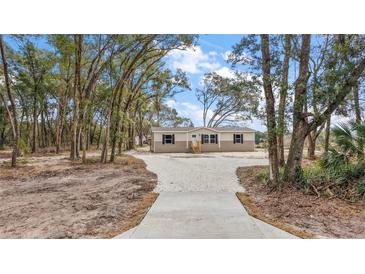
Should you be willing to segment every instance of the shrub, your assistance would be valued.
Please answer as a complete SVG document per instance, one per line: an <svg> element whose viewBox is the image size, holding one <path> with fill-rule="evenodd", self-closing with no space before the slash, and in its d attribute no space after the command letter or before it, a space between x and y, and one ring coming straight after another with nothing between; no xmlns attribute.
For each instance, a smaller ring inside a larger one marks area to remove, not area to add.
<svg viewBox="0 0 365 274"><path fill-rule="evenodd" d="M262 183L266 185L268 183L269 179L269 169L265 169L267 168L264 169L257 174L256 178Z"/></svg>
<svg viewBox="0 0 365 274"><path fill-rule="evenodd" d="M305 187L308 187L309 185L319 181L326 182L330 181L331 180L331 176L327 169L325 169L317 162L316 162L312 164L313 165L303 167L303 175L305 182Z"/></svg>
<svg viewBox="0 0 365 274"><path fill-rule="evenodd" d="M348 157L344 154L332 148L330 148L326 155L324 155L321 159L319 163L320 163L321 167L328 169L333 169L335 170L342 166L343 166L349 163L349 161Z"/></svg>
<svg viewBox="0 0 365 274"><path fill-rule="evenodd" d="M267 168L258 173L256 177L260 182L266 185L269 183L270 173L269 174L269 169ZM283 168L279 168L279 179L278 177L279 183L282 182L284 171L284 169Z"/></svg>

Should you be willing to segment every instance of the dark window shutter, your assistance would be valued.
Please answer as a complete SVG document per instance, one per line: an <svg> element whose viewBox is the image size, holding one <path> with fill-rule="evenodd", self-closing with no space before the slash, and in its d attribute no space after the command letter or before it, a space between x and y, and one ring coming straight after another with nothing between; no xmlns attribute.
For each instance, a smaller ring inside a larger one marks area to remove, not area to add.
<svg viewBox="0 0 365 274"><path fill-rule="evenodd" d="M165 144L165 135L163 133L162 138L162 144Z"/></svg>
<svg viewBox="0 0 365 274"><path fill-rule="evenodd" d="M235 144L236 143L235 140L235 134L233 134L233 143Z"/></svg>
<svg viewBox="0 0 365 274"><path fill-rule="evenodd" d="M204 134L202 134L201 137L201 144L204 144Z"/></svg>
<svg viewBox="0 0 365 274"><path fill-rule="evenodd" d="M215 134L215 139L217 145L218 143L218 134Z"/></svg>
<svg viewBox="0 0 365 274"><path fill-rule="evenodd" d="M173 133L172 138L172 144L175 144L175 137Z"/></svg>
<svg viewBox="0 0 365 274"><path fill-rule="evenodd" d="M241 144L243 144L243 134L241 134Z"/></svg>

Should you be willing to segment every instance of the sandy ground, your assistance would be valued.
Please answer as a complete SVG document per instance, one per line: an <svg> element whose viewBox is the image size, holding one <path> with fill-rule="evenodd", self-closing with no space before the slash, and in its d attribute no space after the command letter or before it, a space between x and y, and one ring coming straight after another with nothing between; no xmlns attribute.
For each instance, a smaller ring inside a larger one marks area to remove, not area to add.
<svg viewBox="0 0 365 274"><path fill-rule="evenodd" d="M143 162L127 155L118 158L116 163L103 165L98 163L98 158L93 158L99 153L91 153L89 164L73 163L68 160L66 155L27 158L19 159L19 166L15 169L9 168L7 162L0 163L0 238L110 238L129 228L131 220L135 219L137 213L144 215L153 200L148 198L156 184L156 175L146 170ZM145 202L150 199L150 204Z"/></svg>
<svg viewBox="0 0 365 274"><path fill-rule="evenodd" d="M312 195L305 194L295 189L287 188L280 192L271 192L262 184L260 184L256 178L257 174L264 168L260 167L252 167L248 168L244 167L238 169L237 173L241 180L241 183L245 189L251 200L261 213L273 221L292 226L308 234L314 235L315 238L365 238L365 201L360 201L356 203L350 203L336 198L332 199L319 197Z"/></svg>
<svg viewBox="0 0 365 274"><path fill-rule="evenodd" d="M235 192L244 191L243 187L238 183L238 179L236 175L236 170L238 166L267 165L267 160L263 151L257 151L254 152L209 153L198 154L182 153L151 153L131 152L131 154L145 161L148 170L158 174L158 184L155 190L157 192L184 192L199 191L222 192Z"/></svg>

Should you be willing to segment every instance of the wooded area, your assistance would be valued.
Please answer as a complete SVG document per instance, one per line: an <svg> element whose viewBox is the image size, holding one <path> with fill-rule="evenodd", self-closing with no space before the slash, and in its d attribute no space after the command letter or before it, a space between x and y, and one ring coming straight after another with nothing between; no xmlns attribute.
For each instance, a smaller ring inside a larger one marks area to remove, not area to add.
<svg viewBox="0 0 365 274"><path fill-rule="evenodd" d="M339 173L338 164L342 164L344 168L357 168L363 164L355 155L363 155L363 127L362 106L359 95L362 91L365 62L365 37L361 35L266 35L245 35L240 42L235 45L230 57L232 63L237 66L242 65L246 66L252 74L262 78L262 84L265 96L265 112L268 140L270 171L269 181L274 188L282 188L285 184L300 186L304 183L308 183L302 164L305 140L308 142L308 158L313 160L317 157L321 156L322 164L332 157L331 168L336 168ZM332 142L330 138L331 128L331 118L335 113L353 120L352 126L341 124L334 128ZM317 139L325 131L324 155L315 155ZM284 154L283 133L290 133L291 141L288 156L285 163ZM351 177L357 181L361 174ZM336 164L334 158L338 159Z"/></svg>
<svg viewBox="0 0 365 274"><path fill-rule="evenodd" d="M166 99L191 88L186 73L178 69L173 71L165 65L167 55L174 50L184 50L195 47L199 37L195 35L151 35L9 35L0 39L1 57L1 91L0 150L6 145L13 147L12 166L16 166L16 157L52 147L56 154L64 150L70 150L70 159L86 161L87 151L92 147L102 150L100 162L111 162L125 150L134 148L137 136L139 146L147 139L151 126L193 126L189 118L181 117L176 110L166 105ZM300 185L303 181L302 161L306 141L309 159L330 156L344 143L335 142L336 132L331 133L331 118L334 114L353 118L354 123L350 128L340 127L353 139L347 142L359 145L341 158L357 162L355 155L364 155L364 141L361 136L363 123L361 98L365 65L365 36L358 35L244 35L239 43L235 44L228 60L232 66L232 77L224 77L214 72L205 74L200 87L195 89L196 98L203 106L203 126L214 127L245 121L254 118L265 120L270 164L270 184L279 189L286 185ZM284 159L284 138L287 134L292 136L288 155ZM324 138L323 155L315 155L319 136Z"/></svg>
<svg viewBox="0 0 365 274"><path fill-rule="evenodd" d="M88 149L92 146L102 149L101 162L114 161L116 155L127 149L133 148L135 144L135 137L138 136L140 146L147 137L151 125L191 125L191 120L179 116L176 110L164 105L164 99L171 97L182 90L190 88L186 75L180 70L173 72L165 66L164 57L173 50L183 50L195 44L196 36L192 35L16 35L6 36L0 35L1 59L1 80L0 91L2 103L0 107L1 118L0 123L0 150L6 145L11 145L13 149L11 166L16 166L16 156L35 153L40 149L53 147L56 154L65 149L70 149L70 159L75 160L81 158L85 163Z"/></svg>

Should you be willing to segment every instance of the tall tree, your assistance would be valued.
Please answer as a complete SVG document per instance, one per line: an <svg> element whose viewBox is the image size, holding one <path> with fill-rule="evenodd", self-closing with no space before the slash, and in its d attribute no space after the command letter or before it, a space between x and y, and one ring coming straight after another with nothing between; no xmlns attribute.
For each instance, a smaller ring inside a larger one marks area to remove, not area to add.
<svg viewBox="0 0 365 274"><path fill-rule="evenodd" d="M251 119L257 111L259 102L259 88L258 81L247 74L236 72L234 77L231 78L223 77L213 72L214 73L209 73L204 76L204 87L196 90L196 95L197 99L203 106L203 120L204 126L213 127L217 127L224 124L231 123L237 123ZM208 118L208 113L212 114Z"/></svg>
<svg viewBox="0 0 365 274"><path fill-rule="evenodd" d="M307 84L309 76L309 65L310 45L311 35L302 35L302 42L300 59L299 72L298 78L295 84L295 97L294 101L293 122L293 130L289 152L287 163L285 169L284 180L286 181L293 180L296 176L297 168L301 167L302 155L304 144L305 138L307 134L305 115L303 115L304 107L306 102L307 90Z"/></svg>
<svg viewBox="0 0 365 274"><path fill-rule="evenodd" d="M0 93L9 117L12 129L13 139L13 147L11 164L12 168L16 166L16 161L18 153L19 145L19 130L17 116L16 107L11 90L10 77L9 78L8 66L5 48L3 40L3 37L0 33L0 49L2 62L3 70L5 81L5 88L9 102L11 103L9 108L8 103L4 95Z"/></svg>
<svg viewBox="0 0 365 274"><path fill-rule="evenodd" d="M308 70L308 64L310 49L310 35L302 35L302 41L299 76L296 83L293 119L293 131L288 160L285 167L284 174L284 179L286 182L297 183L302 171L301 164L304 142L305 139L309 133L323 124L352 91L358 80L365 70L365 58L363 55L364 45L364 41L354 41L352 36L339 35L334 41L333 46L333 58L329 58L328 76L329 80L328 85L323 85L323 92L330 95L326 109L317 115L304 112L304 105L307 94ZM313 117L310 121L307 117Z"/></svg>
<svg viewBox="0 0 365 274"><path fill-rule="evenodd" d="M269 39L269 35L263 34L261 37L262 66L263 78L263 83L265 95L266 103L266 117L268 133L269 157L270 180L273 186L278 186L278 175L279 171L278 166L278 156L277 141L276 130L275 107L275 101L273 92L272 87L270 57Z"/></svg>
<svg viewBox="0 0 365 274"><path fill-rule="evenodd" d="M280 98L278 112L278 131L277 135L278 139L278 160L280 166L284 166L285 162L284 155L284 143L285 121L285 111L287 100L287 96L289 85L288 81L289 71L289 65L291 50L291 35L286 33L284 40L284 57L281 74L280 94Z"/></svg>
<svg viewBox="0 0 365 274"><path fill-rule="evenodd" d="M79 35L74 35L75 49L74 83L73 90L73 110L72 129L71 150L70 155L70 159L74 160L79 158L78 141L78 133L79 109L79 96L81 93L81 65L82 51L83 35L77 34Z"/></svg>

